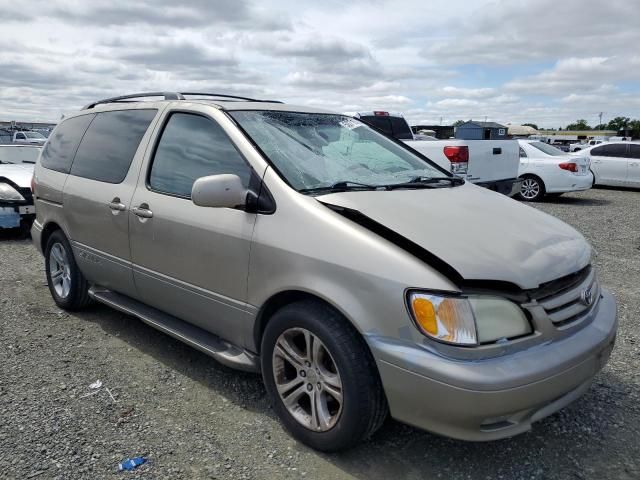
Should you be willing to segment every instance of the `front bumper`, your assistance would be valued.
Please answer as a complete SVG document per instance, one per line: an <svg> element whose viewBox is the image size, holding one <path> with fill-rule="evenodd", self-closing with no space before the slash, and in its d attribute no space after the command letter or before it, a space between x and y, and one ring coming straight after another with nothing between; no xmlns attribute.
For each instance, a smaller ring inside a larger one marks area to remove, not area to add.
<svg viewBox="0 0 640 480"><path fill-rule="evenodd" d="M540 345L511 354L485 360L467 361L447 358L397 340L368 337L368 341L376 360L392 416L402 422L449 437L471 441L494 440L512 436L529 430L532 423L553 413L580 397L589 387L593 378L607 361L613 348L617 327L616 304L611 294L603 290L601 299L593 313L594 317L590 323L574 334L560 340Z"/></svg>

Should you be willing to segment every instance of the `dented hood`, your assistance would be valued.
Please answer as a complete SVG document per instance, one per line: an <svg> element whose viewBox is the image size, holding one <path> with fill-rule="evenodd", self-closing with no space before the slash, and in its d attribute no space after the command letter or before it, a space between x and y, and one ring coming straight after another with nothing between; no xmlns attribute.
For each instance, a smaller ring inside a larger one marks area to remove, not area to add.
<svg viewBox="0 0 640 480"><path fill-rule="evenodd" d="M558 219L507 197L467 183L460 187L412 190L376 191L357 191L327 194L316 198L323 203L356 211L417 245L457 271L464 280L485 280L509 282L523 289L537 288L540 284L574 273L590 263L591 247L579 232ZM367 227L376 230L374 222L363 222Z"/></svg>
<svg viewBox="0 0 640 480"><path fill-rule="evenodd" d="M0 179L4 178L12 182L22 188L30 187L35 165L29 164L0 164Z"/></svg>

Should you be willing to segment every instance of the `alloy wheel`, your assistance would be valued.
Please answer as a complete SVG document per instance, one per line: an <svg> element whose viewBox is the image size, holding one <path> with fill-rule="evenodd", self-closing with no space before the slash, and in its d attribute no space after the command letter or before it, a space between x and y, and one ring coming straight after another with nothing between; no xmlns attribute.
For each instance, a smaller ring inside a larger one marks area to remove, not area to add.
<svg viewBox="0 0 640 480"><path fill-rule="evenodd" d="M526 199L530 200L536 198L540 194L541 188L540 184L535 179L531 178L527 178L522 182L521 189L521 195Z"/></svg>
<svg viewBox="0 0 640 480"><path fill-rule="evenodd" d="M273 373L278 393L288 412L304 427L317 432L325 432L334 427L341 415L343 403L343 389L340 375L331 354L321 340L311 332L303 328L291 328L283 332L279 337L273 351Z"/></svg>
<svg viewBox="0 0 640 480"><path fill-rule="evenodd" d="M71 275L70 266L65 249L60 243L56 243L50 248L49 261L49 271L52 284L57 295L62 299L67 298L70 292L71 286Z"/></svg>

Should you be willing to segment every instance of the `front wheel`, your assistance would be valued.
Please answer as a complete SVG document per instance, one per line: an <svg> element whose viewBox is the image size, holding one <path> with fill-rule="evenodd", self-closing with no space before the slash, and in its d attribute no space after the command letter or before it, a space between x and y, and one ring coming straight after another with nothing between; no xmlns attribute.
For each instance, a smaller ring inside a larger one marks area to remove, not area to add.
<svg viewBox="0 0 640 480"><path fill-rule="evenodd" d="M519 196L522 200L527 201L540 201L544 197L545 193L545 188L542 180L534 176L531 175L523 177L520 191Z"/></svg>
<svg viewBox="0 0 640 480"><path fill-rule="evenodd" d="M362 337L341 315L329 307L313 301L301 301L284 307L273 316L267 325L262 340L261 356L263 379L275 410L282 422L295 438L315 449L323 451L337 451L351 447L371 435L380 427L387 415L387 404L375 363Z"/></svg>

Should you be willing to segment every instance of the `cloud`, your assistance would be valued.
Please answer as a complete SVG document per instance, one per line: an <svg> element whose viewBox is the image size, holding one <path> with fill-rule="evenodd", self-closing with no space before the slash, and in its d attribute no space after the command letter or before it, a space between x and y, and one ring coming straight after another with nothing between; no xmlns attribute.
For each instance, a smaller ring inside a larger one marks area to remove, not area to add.
<svg viewBox="0 0 640 480"><path fill-rule="evenodd" d="M638 42L638 31L637 26L640 22L640 9L632 7L627 0L610 0L606 2L584 4L583 0L540 0L533 2L500 0L486 5L469 5L469 13L450 20L450 29L442 38L427 44L420 52L425 58L451 64L484 64L503 65L571 56L582 50L595 56L606 55L616 51L626 51Z"/></svg>
<svg viewBox="0 0 640 480"><path fill-rule="evenodd" d="M434 93L438 96L449 96L465 98L485 98L496 95L496 90L493 88L462 88L451 86L445 86Z"/></svg>
<svg viewBox="0 0 640 480"><path fill-rule="evenodd" d="M632 56L590 57L580 58L574 57L559 60L552 68L531 76L513 80L505 84L505 90L522 93L530 93L534 92L538 94L555 96L573 92L578 92L582 93L600 89L614 82L626 81L630 80L635 81L640 80L640 55L630 55Z"/></svg>
<svg viewBox="0 0 640 480"><path fill-rule="evenodd" d="M290 24L286 16L275 15L267 9L261 8L246 0L235 0L231 2L224 0L183 0L179 2L167 0L146 0L126 1L96 0L91 2L52 0L31 1L31 8L22 10L22 19L39 17L43 15L69 23L85 25L114 26L149 24L164 26L190 28L206 25L233 25L240 28L249 28L253 30L286 30L290 28Z"/></svg>
<svg viewBox="0 0 640 480"><path fill-rule="evenodd" d="M632 48L640 43L640 9L630 7L628 1L614 0L587 8L579 1L433 0L389 0L338 2L302 2L291 0L186 0L178 3L167 0L93 0L35 0L17 13L0 17L0 119L57 120L61 114L100 98L144 90L210 91L281 100L294 104L315 105L337 111L391 110L403 112L411 122L435 123L483 117L502 122L530 122L557 127L580 118L590 119L597 111L639 118L640 55ZM16 11L15 2L0 0L0 11Z"/></svg>

